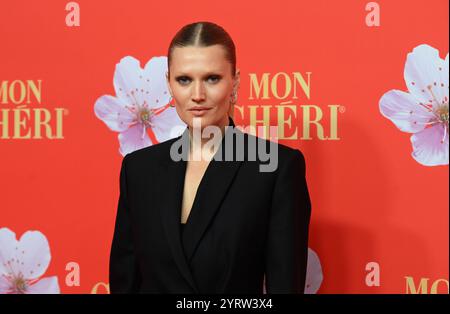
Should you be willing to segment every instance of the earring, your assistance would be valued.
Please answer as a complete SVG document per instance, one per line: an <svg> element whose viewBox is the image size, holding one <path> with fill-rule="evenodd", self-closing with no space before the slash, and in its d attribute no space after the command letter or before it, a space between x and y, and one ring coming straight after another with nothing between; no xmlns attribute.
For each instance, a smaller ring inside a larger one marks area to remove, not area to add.
<svg viewBox="0 0 450 314"><path fill-rule="evenodd" d="M231 96L230 102L233 106L236 102L237 100L237 93L238 92L234 91Z"/></svg>

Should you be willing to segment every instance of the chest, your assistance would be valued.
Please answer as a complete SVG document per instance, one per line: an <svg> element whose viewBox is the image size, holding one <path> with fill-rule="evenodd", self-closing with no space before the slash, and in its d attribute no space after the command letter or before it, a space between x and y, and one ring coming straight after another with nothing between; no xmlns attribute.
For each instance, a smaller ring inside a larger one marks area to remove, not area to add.
<svg viewBox="0 0 450 314"><path fill-rule="evenodd" d="M188 161L186 171L184 182L183 194L182 205L181 222L186 223L194 202L197 191L200 183L205 173L208 166L209 162L205 161Z"/></svg>

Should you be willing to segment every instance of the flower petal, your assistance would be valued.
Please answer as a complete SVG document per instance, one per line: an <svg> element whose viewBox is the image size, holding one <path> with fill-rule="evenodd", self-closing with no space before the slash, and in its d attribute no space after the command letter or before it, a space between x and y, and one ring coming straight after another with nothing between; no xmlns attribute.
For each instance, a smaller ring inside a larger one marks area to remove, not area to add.
<svg viewBox="0 0 450 314"><path fill-rule="evenodd" d="M123 157L127 154L142 148L152 145L152 143L147 133L148 132L144 132L144 128L142 124L138 123L130 128L123 132L119 133L118 137L120 144L120 148L119 150Z"/></svg>
<svg viewBox="0 0 450 314"><path fill-rule="evenodd" d="M122 99L114 97L109 95L106 95L99 98L96 102L94 106L94 110L97 117L101 120L108 126L110 130L118 132L122 132L126 130L133 121L135 119L135 115L125 108L126 104Z"/></svg>
<svg viewBox="0 0 450 314"><path fill-rule="evenodd" d="M53 277L49 277L41 279L35 283L29 286L28 287L26 293L29 294L59 294L60 292L57 276L51 276Z"/></svg>
<svg viewBox="0 0 450 314"><path fill-rule="evenodd" d="M154 57L150 60L149 60L144 69L145 88L146 98L151 109L163 106L168 103L170 98L170 94L168 89L166 77L167 67L167 56L162 56L160 57Z"/></svg>
<svg viewBox="0 0 450 314"><path fill-rule="evenodd" d="M443 88L441 84L441 86L444 90L444 99L440 102L444 103L448 103L449 101L449 93L448 95L449 89L449 81L448 62L448 52L447 55L445 58L444 63L444 67L441 72L441 79L443 83L444 81L444 84Z"/></svg>
<svg viewBox="0 0 450 314"><path fill-rule="evenodd" d="M10 283L5 277L0 274L0 294L7 294L11 287Z"/></svg>
<svg viewBox="0 0 450 314"><path fill-rule="evenodd" d="M404 71L404 79L409 91L418 99L425 104L433 104L433 107L437 105L433 100L432 92L440 104L446 95L448 97L448 82L446 85L443 79L443 70L445 66L444 60L439 57L439 51L431 46L423 44L415 47L411 53L408 53ZM429 87L433 88L431 94ZM448 76L448 72L444 75Z"/></svg>
<svg viewBox="0 0 450 314"><path fill-rule="evenodd" d="M448 131L442 123L434 126L427 128L422 131L411 136L411 140L413 147L412 157L421 164L425 166L448 165L449 163L449 136ZM445 139L443 142L444 136L445 133Z"/></svg>
<svg viewBox="0 0 450 314"><path fill-rule="evenodd" d="M440 59L439 58L440 61L438 66L439 74L439 81L437 81L435 86L433 81L433 92L437 91L436 92L436 96L440 101L441 104L446 103L448 103L449 99L449 65L448 52L444 60Z"/></svg>
<svg viewBox="0 0 450 314"><path fill-rule="evenodd" d="M415 133L422 130L427 126L425 124L435 117L432 112L420 105L416 98L415 98L410 94L397 90L391 90L383 95L379 102L380 111L382 115L389 119L403 132Z"/></svg>
<svg viewBox="0 0 450 314"><path fill-rule="evenodd" d="M312 249L308 248L308 254L307 271L305 285L305 294L316 294L319 289L323 280L323 275L321 266L320 261L318 256Z"/></svg>
<svg viewBox="0 0 450 314"><path fill-rule="evenodd" d="M114 86L116 93L117 97L121 98L127 101L129 101L137 105L142 105L144 100L143 92L144 86L143 74L143 70L140 66L140 62L136 59L130 56L125 56L116 66L114 77Z"/></svg>
<svg viewBox="0 0 450 314"><path fill-rule="evenodd" d="M186 125L179 117L177 113L175 108L169 107L151 119L154 126L152 129L155 135L159 142L163 142L176 137L182 134L186 127Z"/></svg>
<svg viewBox="0 0 450 314"><path fill-rule="evenodd" d="M444 67L442 71L441 72L442 80L444 84L444 89L446 90L447 100L448 102L449 90L449 55L448 52L444 61Z"/></svg>
<svg viewBox="0 0 450 314"><path fill-rule="evenodd" d="M18 250L16 254L19 261L20 270L26 279L36 279L43 275L47 269L51 259L50 248L46 237L40 231L28 231L23 234L18 244Z"/></svg>
<svg viewBox="0 0 450 314"><path fill-rule="evenodd" d="M0 278L4 274L12 274L11 267L7 265L9 260L10 261L16 257L16 251L17 243L16 234L8 228L1 228L0 231ZM16 273L16 269L13 269L14 273Z"/></svg>

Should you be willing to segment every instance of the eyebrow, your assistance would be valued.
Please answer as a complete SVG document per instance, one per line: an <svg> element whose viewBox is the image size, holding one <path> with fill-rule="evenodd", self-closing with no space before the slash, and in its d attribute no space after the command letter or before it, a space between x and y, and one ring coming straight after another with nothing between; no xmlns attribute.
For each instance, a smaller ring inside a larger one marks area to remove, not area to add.
<svg viewBox="0 0 450 314"><path fill-rule="evenodd" d="M220 76L224 76L221 73L221 71L213 72L215 71L210 71L206 73L203 77L208 77L212 75ZM190 75L182 72L179 74L175 75L175 78L184 77L190 77Z"/></svg>

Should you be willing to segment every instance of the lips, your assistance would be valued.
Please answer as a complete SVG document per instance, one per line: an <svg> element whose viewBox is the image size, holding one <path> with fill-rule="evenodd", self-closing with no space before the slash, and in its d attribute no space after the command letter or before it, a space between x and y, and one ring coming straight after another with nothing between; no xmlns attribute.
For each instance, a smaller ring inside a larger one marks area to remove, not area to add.
<svg viewBox="0 0 450 314"><path fill-rule="evenodd" d="M187 110L190 111L192 115L197 116L197 117L200 116L204 115L205 113L211 109L212 108L200 106L197 106Z"/></svg>
<svg viewBox="0 0 450 314"><path fill-rule="evenodd" d="M188 110L191 111L199 111L212 109L208 107L199 106L195 106L197 107L193 107Z"/></svg>

